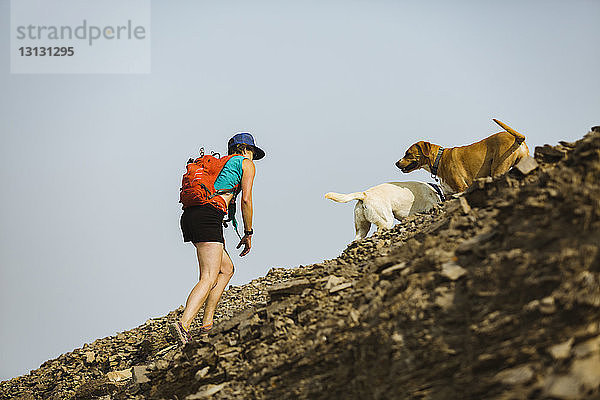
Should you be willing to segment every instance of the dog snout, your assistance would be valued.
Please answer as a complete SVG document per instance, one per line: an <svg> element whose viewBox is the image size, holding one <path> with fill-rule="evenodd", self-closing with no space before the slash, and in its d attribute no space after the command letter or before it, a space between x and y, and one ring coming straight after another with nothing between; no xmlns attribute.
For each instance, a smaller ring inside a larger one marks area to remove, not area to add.
<svg viewBox="0 0 600 400"><path fill-rule="evenodd" d="M395 164L397 168L401 169L401 161L403 160L398 160Z"/></svg>

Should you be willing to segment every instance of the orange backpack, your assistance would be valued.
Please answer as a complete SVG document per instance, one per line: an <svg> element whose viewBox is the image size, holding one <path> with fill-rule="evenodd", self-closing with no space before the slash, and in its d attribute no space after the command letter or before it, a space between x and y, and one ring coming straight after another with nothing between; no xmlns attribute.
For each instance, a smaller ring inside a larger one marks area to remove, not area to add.
<svg viewBox="0 0 600 400"><path fill-rule="evenodd" d="M239 185L232 189L215 191L214 185L215 181L229 159L237 154L220 157L215 157L216 152L212 155L205 155L202 148L200 157L195 159L189 159L186 167L187 170L182 179L182 186L180 190L180 201L183 205L183 209L191 206L208 204L226 213L228 210L225 202L219 194L230 193L236 193L239 189Z"/></svg>

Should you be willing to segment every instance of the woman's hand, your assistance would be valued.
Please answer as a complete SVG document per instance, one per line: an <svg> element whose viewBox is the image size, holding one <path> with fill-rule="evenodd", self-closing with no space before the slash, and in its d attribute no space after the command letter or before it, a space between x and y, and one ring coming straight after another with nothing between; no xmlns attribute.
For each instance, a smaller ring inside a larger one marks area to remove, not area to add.
<svg viewBox="0 0 600 400"><path fill-rule="evenodd" d="M251 235L244 235L239 243L235 249L239 249L244 244L244 248L240 255L242 257L248 254L251 248Z"/></svg>

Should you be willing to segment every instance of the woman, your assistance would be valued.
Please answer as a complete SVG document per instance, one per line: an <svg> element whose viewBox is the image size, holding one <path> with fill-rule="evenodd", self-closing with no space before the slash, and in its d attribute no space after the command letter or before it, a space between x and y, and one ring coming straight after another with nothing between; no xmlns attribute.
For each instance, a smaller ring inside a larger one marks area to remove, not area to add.
<svg viewBox="0 0 600 400"><path fill-rule="evenodd" d="M212 327L215 309L223 292L234 272L234 266L224 246L223 225L224 212L210 204L204 204L185 208L181 218L181 228L185 242L191 242L195 247L200 270L200 279L188 296L183 314L180 320L169 326L171 334L183 344L191 341L190 329L192 322L203 305L205 305L201 329L202 333L207 333ZM244 227L244 235L236 248L244 247L240 256L248 254L251 248L253 207L252 202L252 189L255 172L254 160L259 160L265 156L264 151L257 147L251 134L247 133L238 133L228 141L228 155L235 154L225 165L214 183L215 190L221 192L231 192L220 194L227 207L234 197L230 190L241 184L241 208Z"/></svg>

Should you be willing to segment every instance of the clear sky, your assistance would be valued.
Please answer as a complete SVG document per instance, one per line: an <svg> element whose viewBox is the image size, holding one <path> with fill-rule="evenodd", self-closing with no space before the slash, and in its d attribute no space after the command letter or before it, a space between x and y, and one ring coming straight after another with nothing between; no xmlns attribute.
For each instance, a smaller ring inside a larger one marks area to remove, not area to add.
<svg viewBox="0 0 600 400"><path fill-rule="evenodd" d="M8 379L36 368L44 361L99 338L138 326L150 317L162 316L182 304L199 275L192 245L183 243L179 227L180 207L178 195L185 162L201 148L224 152L227 139L238 131L250 131L268 156L258 162L254 193L255 214L253 250L245 259L237 256L235 235L229 230L225 236L237 270L231 283L237 286L264 274L272 267L292 267L336 257L354 237L353 204L338 204L322 198L327 191L354 192L386 181L431 180L424 171L403 175L394 165L410 144L422 139L448 147L471 143L501 130L490 120L496 117L526 135L529 147L582 137L591 126L600 124L600 2L596 1L210 1L152 1L151 74L9 74L9 0L0 0L0 135L0 379Z"/></svg>

